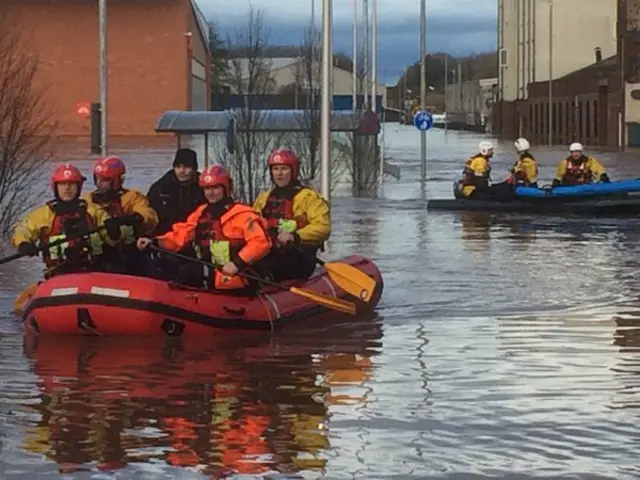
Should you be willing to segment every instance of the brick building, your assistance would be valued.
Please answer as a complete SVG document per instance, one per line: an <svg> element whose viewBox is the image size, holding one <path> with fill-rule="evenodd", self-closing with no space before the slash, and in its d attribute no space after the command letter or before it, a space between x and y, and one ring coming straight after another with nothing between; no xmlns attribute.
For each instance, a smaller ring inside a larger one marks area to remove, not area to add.
<svg viewBox="0 0 640 480"><path fill-rule="evenodd" d="M169 109L208 110L210 105L211 61L208 38L209 32L208 25L194 0L107 0L108 46L108 130L110 136L138 136L153 135L156 122L162 112ZM85 102L99 102L99 53L98 2L87 0L0 0L13 25L20 29L27 46L38 55L40 62L38 77L46 88L46 101L53 110L59 125L59 135L88 137L90 133L90 121L79 114L77 109Z"/></svg>
<svg viewBox="0 0 640 480"><path fill-rule="evenodd" d="M588 66L573 71L553 80L552 89L553 143L564 144L577 140L591 146L618 147L640 147L640 0L616 0L616 53L604 59L600 58L602 51L596 50L593 58L595 62ZM512 138L520 135L529 136L534 143L546 143L548 139L548 81L527 82L525 95L511 101L499 95L493 113L496 133ZM590 24L586 23L585 28L590 29Z"/></svg>

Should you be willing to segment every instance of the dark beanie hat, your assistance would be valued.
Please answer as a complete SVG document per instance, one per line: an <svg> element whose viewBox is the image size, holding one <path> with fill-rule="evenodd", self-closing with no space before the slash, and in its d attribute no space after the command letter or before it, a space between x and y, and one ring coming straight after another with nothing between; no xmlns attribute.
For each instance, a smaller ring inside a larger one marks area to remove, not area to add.
<svg viewBox="0 0 640 480"><path fill-rule="evenodd" d="M197 155L195 151L189 148L182 148L177 150L174 158L173 167L180 165L193 168L194 170L198 169Z"/></svg>

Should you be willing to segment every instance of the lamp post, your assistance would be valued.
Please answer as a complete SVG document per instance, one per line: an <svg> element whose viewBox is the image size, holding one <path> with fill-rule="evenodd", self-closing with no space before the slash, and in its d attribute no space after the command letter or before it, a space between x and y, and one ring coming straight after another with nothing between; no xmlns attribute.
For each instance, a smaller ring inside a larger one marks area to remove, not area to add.
<svg viewBox="0 0 640 480"><path fill-rule="evenodd" d="M321 193L327 202L330 202L331 144L331 137L330 126L331 112L330 108L331 102L331 85L330 83L332 75L332 0L323 0L322 17L322 69L321 92Z"/></svg>
<svg viewBox="0 0 640 480"><path fill-rule="evenodd" d="M426 63L425 59L426 53L426 0L421 0L420 11L420 53L421 57L420 76L420 95L421 109L425 108L426 104ZM424 184L426 181L426 131L423 130L420 132L421 136L421 180Z"/></svg>
<svg viewBox="0 0 640 480"><path fill-rule="evenodd" d="M357 110L357 96L358 92L357 83L357 44L358 2L360 0L353 0L353 10L352 33L352 103L352 111L355 113Z"/></svg>
<svg viewBox="0 0 640 480"><path fill-rule="evenodd" d="M371 55L371 111L376 113L377 100L376 102L377 96L377 0L371 0L372 4L372 32Z"/></svg>
<svg viewBox="0 0 640 480"><path fill-rule="evenodd" d="M101 155L106 157L108 150L108 123L107 107L108 97L108 88L107 86L108 72L107 37L107 11L106 0L99 0L98 6L99 24L99 78L101 125Z"/></svg>
<svg viewBox="0 0 640 480"><path fill-rule="evenodd" d="M552 112L553 98L553 89L552 85L553 77L553 0L548 0L549 6L549 28L548 26L549 34L549 46L548 59L549 63L548 67L549 71L548 84L548 145L552 147L553 139L553 116Z"/></svg>

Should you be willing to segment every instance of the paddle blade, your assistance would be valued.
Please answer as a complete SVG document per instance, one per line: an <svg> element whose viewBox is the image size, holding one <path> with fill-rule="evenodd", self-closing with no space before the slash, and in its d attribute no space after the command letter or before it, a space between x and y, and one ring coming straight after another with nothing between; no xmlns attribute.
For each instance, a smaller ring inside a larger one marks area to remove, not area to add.
<svg viewBox="0 0 640 480"><path fill-rule="evenodd" d="M38 286L37 284L31 284L23 290L23 291L16 299L14 303L14 312L19 315L22 315L24 312L27 304L35 292Z"/></svg>
<svg viewBox="0 0 640 480"><path fill-rule="evenodd" d="M292 287L288 290L292 293L302 296L328 308L334 310L352 315L356 315L356 304L336 298L330 297L307 290L295 287Z"/></svg>
<svg viewBox="0 0 640 480"><path fill-rule="evenodd" d="M365 302L370 302L376 287L376 282L364 272L348 264L336 262L325 263L324 267L327 271L332 281L343 290L357 298Z"/></svg>

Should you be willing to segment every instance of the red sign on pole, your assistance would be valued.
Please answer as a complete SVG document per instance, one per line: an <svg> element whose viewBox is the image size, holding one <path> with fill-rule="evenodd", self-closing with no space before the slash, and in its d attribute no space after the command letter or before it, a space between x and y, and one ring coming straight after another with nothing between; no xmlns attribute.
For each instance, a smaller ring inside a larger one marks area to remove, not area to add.
<svg viewBox="0 0 640 480"><path fill-rule="evenodd" d="M76 106L76 111L79 116L85 118L89 118L91 113L91 106L90 102L78 102Z"/></svg>

